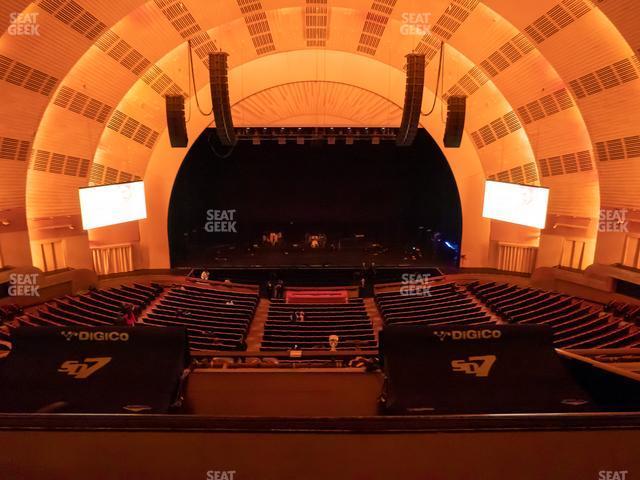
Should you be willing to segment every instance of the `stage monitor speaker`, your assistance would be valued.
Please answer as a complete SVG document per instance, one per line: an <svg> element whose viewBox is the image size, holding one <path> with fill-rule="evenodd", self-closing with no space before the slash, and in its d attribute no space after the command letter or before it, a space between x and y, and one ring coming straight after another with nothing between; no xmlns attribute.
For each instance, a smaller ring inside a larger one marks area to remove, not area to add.
<svg viewBox="0 0 640 480"><path fill-rule="evenodd" d="M183 148L188 146L188 137L185 116L185 100L183 96L168 96L165 97L166 103L166 113L168 130L171 146L174 148Z"/></svg>
<svg viewBox="0 0 640 480"><path fill-rule="evenodd" d="M386 380L383 395L383 407L388 414L435 414L553 412L574 412L594 408L591 399L573 380L553 347L551 329L541 326L489 324L469 327L438 327L395 325L385 327L379 336Z"/></svg>
<svg viewBox="0 0 640 480"><path fill-rule="evenodd" d="M452 96L447 99L448 110L444 138L444 145L448 148L459 148L461 144L464 129L466 113L466 97L462 96Z"/></svg>
<svg viewBox="0 0 640 480"><path fill-rule="evenodd" d="M222 145L231 146L235 144L236 139L232 116L229 96L227 54L226 52L209 53L209 64L210 84L213 110L216 129L216 133Z"/></svg>
<svg viewBox="0 0 640 480"><path fill-rule="evenodd" d="M184 374L190 363L187 334L184 328L128 327L107 327L86 328L78 327L21 327L12 334L13 350L0 365L0 412L34 413L39 412L90 413L166 413L180 399Z"/></svg>
<svg viewBox="0 0 640 480"><path fill-rule="evenodd" d="M417 133L420 119L424 85L426 60L424 54L418 54L412 53L407 56L406 87L403 112L401 124L396 139L396 145L401 146L408 146L412 145Z"/></svg>

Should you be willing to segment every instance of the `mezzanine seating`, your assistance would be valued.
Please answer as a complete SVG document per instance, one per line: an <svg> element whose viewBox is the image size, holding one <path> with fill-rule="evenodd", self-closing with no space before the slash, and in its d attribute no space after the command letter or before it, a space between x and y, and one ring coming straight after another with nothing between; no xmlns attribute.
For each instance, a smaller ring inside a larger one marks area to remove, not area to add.
<svg viewBox="0 0 640 480"><path fill-rule="evenodd" d="M409 289L405 285L399 286L398 290L376 293L375 299L386 325L395 324L422 324L431 326L478 325L492 322L491 318L473 299L465 290L455 283L432 284L417 291Z"/></svg>
<svg viewBox="0 0 640 480"><path fill-rule="evenodd" d="M77 296L66 296L50 301L39 307L34 311L29 312L21 319L21 323L30 326L74 326L97 327L117 324L122 315L122 308L123 304L133 305L136 316L152 301L161 293L162 288L158 286L149 286L138 284L128 286L124 285L120 287L98 290L92 290L85 294Z"/></svg>
<svg viewBox="0 0 640 480"><path fill-rule="evenodd" d="M583 300L567 295L503 283L491 282L482 284L478 283L469 286L470 290L491 309L509 323L534 324L549 325L553 330L555 347L568 349L585 348L613 348L632 347L640 345L640 329L615 317L612 313L605 312L603 308L589 304Z"/></svg>
<svg viewBox="0 0 640 480"><path fill-rule="evenodd" d="M337 350L376 349L378 344L371 320L367 313L362 299L350 299L348 303L332 304L327 303L319 304L289 304L279 299L272 299L264 329L264 333L261 345L261 351L272 351L296 349L330 349L329 336L336 334L339 338ZM304 312L304 321L294 321L291 316L297 312Z"/></svg>
<svg viewBox="0 0 640 480"><path fill-rule="evenodd" d="M144 319L144 324L152 326L180 326L188 328L190 346L192 350L242 350L246 348L245 340L258 303L258 295L254 294L208 288L185 284L181 286L172 288L151 310Z"/></svg>

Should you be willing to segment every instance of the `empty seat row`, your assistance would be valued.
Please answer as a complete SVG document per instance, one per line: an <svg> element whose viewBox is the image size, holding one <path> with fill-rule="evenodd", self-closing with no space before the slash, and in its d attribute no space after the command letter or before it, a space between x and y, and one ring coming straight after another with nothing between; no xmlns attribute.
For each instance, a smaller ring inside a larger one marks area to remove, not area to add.
<svg viewBox="0 0 640 480"><path fill-rule="evenodd" d="M151 302L162 292L163 288L156 284L147 285L135 283L114 288L91 290L87 293L75 296L66 295L21 313L18 318L18 325L36 327L45 326L66 327L70 326L85 327L100 327L117 325L123 323L124 307L128 304L132 306L133 313L137 316L143 308ZM7 335L7 339L0 338L0 352L5 344L10 345L10 335Z"/></svg>
<svg viewBox="0 0 640 480"><path fill-rule="evenodd" d="M445 283L431 286L427 289L406 289L405 285L399 286L397 290L376 294L376 303L386 325L393 324L406 324L415 325L420 324L432 326L461 325L477 325L492 322L490 315L482 309L462 287L454 283Z"/></svg>
<svg viewBox="0 0 640 480"><path fill-rule="evenodd" d="M370 318L366 311L363 299L351 299L348 303L304 304L288 304L283 301L272 300L265 325L260 350L267 351L301 349L315 349L328 350L334 348L338 350L377 349L377 338ZM328 339L333 336L335 342L333 347ZM303 316L298 315L301 311Z"/></svg>
<svg viewBox="0 0 640 480"><path fill-rule="evenodd" d="M21 323L34 326L73 326L92 327L109 326L121 324L126 304L133 306L133 312L136 316L147 305L161 293L162 288L137 284L131 286L125 285L115 288L92 290L85 294L76 296L65 296L49 302L27 313Z"/></svg>
<svg viewBox="0 0 640 480"><path fill-rule="evenodd" d="M195 350L242 350L246 348L246 339L259 299L257 294L250 294L212 288L198 287L191 285L182 285L171 289L164 297L160 299L146 315L143 324L153 327L179 326L187 329L189 335L190 349Z"/></svg>
<svg viewBox="0 0 640 480"><path fill-rule="evenodd" d="M504 283L495 282L477 283L467 286L473 294L507 322L512 323L548 325L553 329L555 347L568 349L589 348L613 348L640 346L640 329L630 323L622 321L612 313L607 313L603 308L588 304L584 300L567 295Z"/></svg>

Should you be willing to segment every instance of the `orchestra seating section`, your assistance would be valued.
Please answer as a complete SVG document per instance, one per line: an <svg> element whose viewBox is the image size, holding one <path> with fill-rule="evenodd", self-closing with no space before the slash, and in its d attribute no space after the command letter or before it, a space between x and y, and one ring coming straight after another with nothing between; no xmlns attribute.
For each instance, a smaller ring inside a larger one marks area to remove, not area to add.
<svg viewBox="0 0 640 480"><path fill-rule="evenodd" d="M352 299L345 303L300 304L296 303L290 304L281 299L272 299L264 329L261 350L266 351L276 351L306 349L319 349L330 350L329 337L335 334L338 338L337 350L376 350L378 345L372 322L365 308L363 299L358 298ZM295 319L296 312L304 312L304 320L300 321Z"/></svg>
<svg viewBox="0 0 640 480"><path fill-rule="evenodd" d="M636 326L640 326L640 305L636 305L620 302L614 301L610 301L604 308L605 312L609 312L613 313L618 316L622 317L626 321L635 324Z"/></svg>
<svg viewBox="0 0 640 480"><path fill-rule="evenodd" d="M553 329L555 347L569 349L636 347L640 345L640 328L625 320L615 316L613 312L608 312L601 306L595 306L583 300L568 295L496 282L480 283L468 284L468 289L507 323L548 325Z"/></svg>
<svg viewBox="0 0 640 480"><path fill-rule="evenodd" d="M236 292L186 284L171 288L150 310L144 318L144 324L161 327L172 326L182 326L187 328L191 350L246 350L246 339L259 299L257 294Z"/></svg>
<svg viewBox="0 0 640 480"><path fill-rule="evenodd" d="M46 303L35 310L27 312L20 321L23 325L34 326L73 326L90 327L111 326L117 324L123 313L123 306L128 305L133 306L133 312L136 317L155 299L162 293L163 288L157 284L150 285L134 284L129 286L125 285L115 288L92 290L84 294L76 296L65 296Z"/></svg>
<svg viewBox="0 0 640 480"><path fill-rule="evenodd" d="M406 289L405 285L399 286L398 290L376 293L376 303L386 325L397 324L439 326L461 326L480 325L493 322L491 317L473 298L464 288L455 283L432 284L425 288L415 291Z"/></svg>
<svg viewBox="0 0 640 480"><path fill-rule="evenodd" d="M498 282L475 282L463 284L443 280L431 283L427 289L405 291L406 284L376 285L375 301L384 325L398 324L440 326L474 326L492 323L530 324L547 325L553 330L555 347L568 349L640 347L640 306L616 302L603 305L560 293ZM0 358L11 349L10 332L19 326L67 326L98 327L122 323L124 305L132 307L138 326L156 327L179 326L188 329L191 351L246 351L249 333L260 300L257 285L248 289L226 284L187 282L170 286L134 284L89 291L81 295L61 297L23 311L17 306L2 306L3 323L0 327ZM335 348L339 351L369 351L378 349L377 333L363 298L351 298L345 303L288 303L283 299L272 297L252 335L260 345L260 350L273 352L295 350L330 351L330 336L338 336Z"/></svg>

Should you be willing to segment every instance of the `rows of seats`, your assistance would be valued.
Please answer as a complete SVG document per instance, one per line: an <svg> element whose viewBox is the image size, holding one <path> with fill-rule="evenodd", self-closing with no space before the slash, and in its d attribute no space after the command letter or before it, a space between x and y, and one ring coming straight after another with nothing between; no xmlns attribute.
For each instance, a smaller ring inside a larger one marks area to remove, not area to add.
<svg viewBox="0 0 640 480"><path fill-rule="evenodd" d="M376 349L378 344L371 320L366 311L364 301L359 299L350 299L348 303L308 304L289 304L281 299L272 299L264 329L261 350L266 351L275 351L305 349L330 349L329 337L335 334L338 338L337 350ZM304 312L304 321L298 321L293 318L296 312Z"/></svg>
<svg viewBox="0 0 640 480"><path fill-rule="evenodd" d="M11 343L9 335L8 328L4 329L0 327L0 358L4 357L11 349Z"/></svg>
<svg viewBox="0 0 640 480"><path fill-rule="evenodd" d="M638 326L640 326L640 305L634 304L629 304L624 302L614 301L609 301L604 307L604 312L611 312L616 315L631 323L633 323Z"/></svg>
<svg viewBox="0 0 640 480"><path fill-rule="evenodd" d="M257 294L237 292L185 284L181 286L173 288L162 297L145 316L144 324L157 327L176 326L186 327L189 335L190 346L192 350L242 350L246 348L246 337L257 307L259 299Z"/></svg>
<svg viewBox="0 0 640 480"><path fill-rule="evenodd" d="M24 314L23 308L16 304L7 304L3 305L0 305L0 359L1 359L7 356L11 350L12 346L10 335L12 330L17 327L16 319Z"/></svg>
<svg viewBox="0 0 640 480"><path fill-rule="evenodd" d="M492 322L491 316L479 306L464 288L454 283L444 283L414 287L403 285L396 290L376 293L375 297L376 303L386 325L397 324L438 326L480 325Z"/></svg>
<svg viewBox="0 0 640 480"><path fill-rule="evenodd" d="M640 345L640 329L627 322L621 321L612 314L604 311L602 307L597 307L582 300L568 295L504 283L491 282L470 284L469 288L478 298L508 323L547 325L552 328L554 335L554 343L556 347L568 349L589 348L614 348L631 347Z"/></svg>
<svg viewBox="0 0 640 480"><path fill-rule="evenodd" d="M31 326L74 326L91 327L110 326L118 324L123 315L123 306L131 305L136 316L162 292L162 287L155 285L134 284L99 290L91 290L85 294L76 296L66 296L48 302L34 310L27 312L20 320L21 324Z"/></svg>

